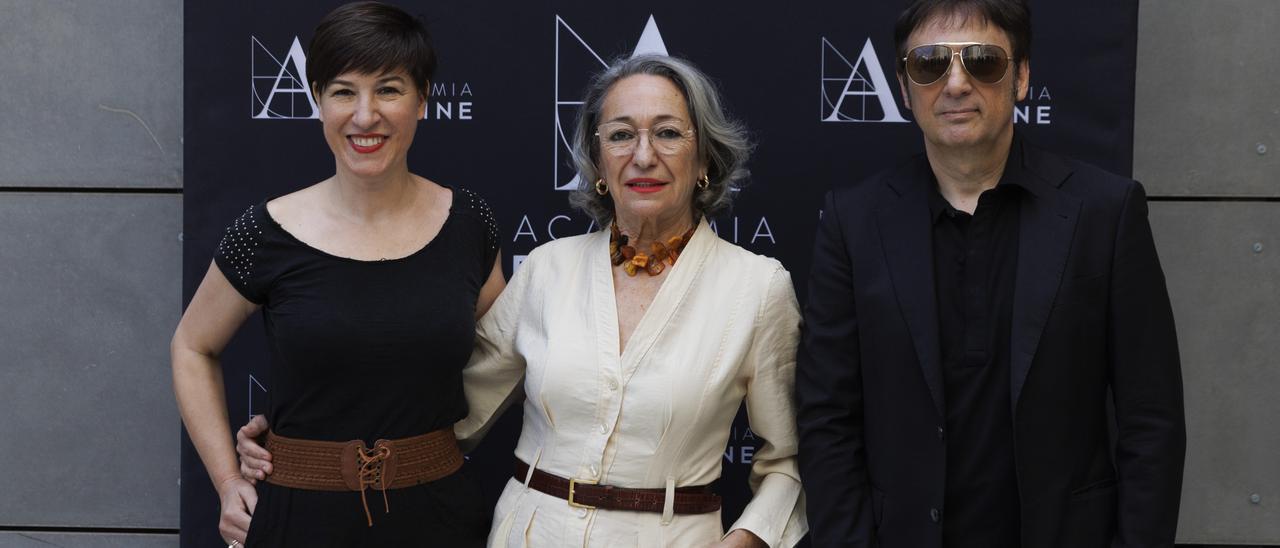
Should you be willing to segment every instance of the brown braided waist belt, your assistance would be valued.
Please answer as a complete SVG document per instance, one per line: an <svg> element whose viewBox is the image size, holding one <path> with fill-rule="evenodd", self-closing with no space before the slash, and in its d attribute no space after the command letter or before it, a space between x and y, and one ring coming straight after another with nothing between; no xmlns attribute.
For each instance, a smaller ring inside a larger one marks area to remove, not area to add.
<svg viewBox="0 0 1280 548"><path fill-rule="evenodd" d="M666 497L666 490L661 488L628 488L603 485L576 479L566 479L535 468L528 483L529 487L541 492L567 501L570 506L591 509L603 509L663 513ZM675 487L672 506L673 514L703 514L718 511L721 506L721 497L712 492L710 486ZM529 467L523 460L516 459L515 480L523 482L528 475Z"/></svg>
<svg viewBox="0 0 1280 548"><path fill-rule="evenodd" d="M365 490L371 488L383 492L384 503L390 512L385 490L405 488L438 480L453 474L461 468L464 459L458 447L452 429L444 429L417 436L392 440L379 439L371 450L360 440L341 442L319 441L283 437L269 431L265 447L272 455L273 470L266 480L270 484L299 489L326 491L359 491L371 527L372 521L365 498Z"/></svg>

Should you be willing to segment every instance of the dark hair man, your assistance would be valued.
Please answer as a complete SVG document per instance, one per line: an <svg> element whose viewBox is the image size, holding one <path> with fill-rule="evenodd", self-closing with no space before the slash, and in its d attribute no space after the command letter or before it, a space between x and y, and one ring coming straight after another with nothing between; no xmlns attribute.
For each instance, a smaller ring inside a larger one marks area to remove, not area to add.
<svg viewBox="0 0 1280 548"><path fill-rule="evenodd" d="M1181 378L1171 306L1149 227L1145 195L1141 184L1025 144L1013 128L1013 104L1026 96L1029 74L1030 17L1024 0L916 0L901 15L897 29L900 89L922 132L927 154L827 195L815 246L797 380L801 468L814 547L947 548L1068 548L1173 546L1186 445ZM1108 397L1114 404L1114 424L1107 410ZM1119 434L1112 446L1110 426Z"/></svg>

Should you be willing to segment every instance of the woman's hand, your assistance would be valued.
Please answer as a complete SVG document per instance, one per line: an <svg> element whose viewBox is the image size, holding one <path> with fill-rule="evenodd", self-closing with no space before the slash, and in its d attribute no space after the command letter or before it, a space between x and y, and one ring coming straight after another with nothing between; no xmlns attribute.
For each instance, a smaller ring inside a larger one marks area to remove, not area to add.
<svg viewBox="0 0 1280 548"><path fill-rule="evenodd" d="M713 546L715 548L768 548L767 544L753 533L743 529L735 529L728 534L723 540Z"/></svg>
<svg viewBox="0 0 1280 548"><path fill-rule="evenodd" d="M256 506L257 494L252 484L240 477L232 477L220 483L217 487L220 496L221 508L219 523L219 534L229 543L238 542L241 546L245 542L252 515Z"/></svg>
<svg viewBox="0 0 1280 548"><path fill-rule="evenodd" d="M251 420L237 431L236 437L237 441L236 448L240 462L240 473L252 486L258 480L264 480L266 476L272 473L271 454L257 441L268 431L269 426L263 415L254 415Z"/></svg>

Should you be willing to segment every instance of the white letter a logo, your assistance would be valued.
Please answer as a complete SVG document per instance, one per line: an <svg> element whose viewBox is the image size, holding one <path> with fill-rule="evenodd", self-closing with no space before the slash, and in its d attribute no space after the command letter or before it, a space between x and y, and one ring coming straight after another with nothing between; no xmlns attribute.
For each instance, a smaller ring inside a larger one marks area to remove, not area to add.
<svg viewBox="0 0 1280 548"><path fill-rule="evenodd" d="M889 85L869 37L855 63L851 63L823 37L822 68L822 122L880 122L903 123L907 122L899 112L894 96L894 88ZM875 98L880 109L868 109L869 98ZM828 68L828 49L836 55L832 59L834 67ZM876 119L867 118L880 112L883 117ZM833 103L831 97L838 88L838 96ZM845 101L853 95L853 100Z"/></svg>
<svg viewBox="0 0 1280 548"><path fill-rule="evenodd" d="M287 56L282 60L278 60L268 52L257 40L253 38L254 46L263 50L274 64L278 64L278 69L272 74L257 74L258 68L253 66L255 109L253 118L258 119L281 118L317 118L318 109L307 87L306 66L306 58L299 41L295 36ZM310 108L310 113L304 116L294 110L294 101L298 94L302 94ZM263 99L259 94L259 89L256 84L256 80L272 80L272 87ZM286 94L288 97L281 98L288 107L287 112L282 109L272 109L273 103L277 98L277 94Z"/></svg>

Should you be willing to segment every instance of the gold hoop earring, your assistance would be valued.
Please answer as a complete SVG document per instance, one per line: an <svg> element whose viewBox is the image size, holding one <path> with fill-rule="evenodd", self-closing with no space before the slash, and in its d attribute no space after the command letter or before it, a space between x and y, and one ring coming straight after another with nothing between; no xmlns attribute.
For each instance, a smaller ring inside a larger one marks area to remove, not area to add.
<svg viewBox="0 0 1280 548"><path fill-rule="evenodd" d="M595 184L595 190L599 195L603 196L608 194L608 189L602 178L599 178Z"/></svg>
<svg viewBox="0 0 1280 548"><path fill-rule="evenodd" d="M710 183L708 175L704 174L695 184L698 190L705 190L709 187Z"/></svg>

